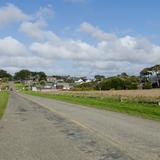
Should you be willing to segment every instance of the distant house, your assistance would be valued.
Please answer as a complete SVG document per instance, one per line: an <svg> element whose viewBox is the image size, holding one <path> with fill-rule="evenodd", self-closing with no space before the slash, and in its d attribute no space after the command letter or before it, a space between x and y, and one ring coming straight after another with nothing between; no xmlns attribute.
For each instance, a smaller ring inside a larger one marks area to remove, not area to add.
<svg viewBox="0 0 160 160"><path fill-rule="evenodd" d="M63 82L60 82L56 84L56 89L69 90L74 87L71 85L71 84Z"/></svg>
<svg viewBox="0 0 160 160"><path fill-rule="evenodd" d="M44 89L54 89L55 87L54 83L50 82L47 82L44 87Z"/></svg>
<svg viewBox="0 0 160 160"><path fill-rule="evenodd" d="M47 82L54 82L58 79L55 77L51 76L47 76Z"/></svg>
<svg viewBox="0 0 160 160"><path fill-rule="evenodd" d="M89 83L93 81L89 79L88 79L84 82Z"/></svg>
<svg viewBox="0 0 160 160"><path fill-rule="evenodd" d="M84 83L83 79L78 79L79 80L75 81L75 84L79 85L80 84Z"/></svg>

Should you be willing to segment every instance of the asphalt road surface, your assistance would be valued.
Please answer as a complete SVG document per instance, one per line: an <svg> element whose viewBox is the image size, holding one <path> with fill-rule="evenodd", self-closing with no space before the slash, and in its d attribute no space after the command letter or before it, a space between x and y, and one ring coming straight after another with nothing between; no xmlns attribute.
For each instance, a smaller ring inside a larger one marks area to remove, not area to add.
<svg viewBox="0 0 160 160"><path fill-rule="evenodd" d="M160 160L160 122L152 121L134 117L123 114L99 110L63 102L36 97L12 92L10 96L8 107L4 116L0 122L0 160L134 160Z"/></svg>

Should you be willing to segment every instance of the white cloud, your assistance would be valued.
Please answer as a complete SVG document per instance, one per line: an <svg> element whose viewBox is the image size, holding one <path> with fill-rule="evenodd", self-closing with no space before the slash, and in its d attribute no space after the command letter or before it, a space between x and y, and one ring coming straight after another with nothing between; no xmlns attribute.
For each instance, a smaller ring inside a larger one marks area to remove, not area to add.
<svg viewBox="0 0 160 160"><path fill-rule="evenodd" d="M11 37L6 37L2 39L0 39L0 56L14 56L12 57L17 56L24 56L22 55L27 54L27 50L26 48L22 43L15 39Z"/></svg>
<svg viewBox="0 0 160 160"><path fill-rule="evenodd" d="M9 24L13 22L17 22L24 21L30 19L30 16L29 16L24 13L23 12L23 11L13 4L9 4L11 3L7 4L6 6L0 7L0 26L4 26Z"/></svg>
<svg viewBox="0 0 160 160"><path fill-rule="evenodd" d="M34 40L34 39L37 40L43 41L48 40L55 40L53 41L57 40L56 41L59 39L53 32L49 31L45 31L44 28L48 25L44 22L46 21L40 20L38 20L34 22L23 22L20 26L20 31L24 32L26 34Z"/></svg>
<svg viewBox="0 0 160 160"><path fill-rule="evenodd" d="M40 56L50 58L56 59L60 59L73 60L80 61L85 60L83 61L94 59L96 48L93 47L86 43L79 41L67 40L69 41L63 40L60 41L56 43L48 42L44 43L34 42L30 47L31 51L35 53Z"/></svg>
<svg viewBox="0 0 160 160"><path fill-rule="evenodd" d="M100 41L94 46L82 41L70 40L71 39L65 40L57 36L58 40L53 42L48 39L46 42L35 42L30 45L30 50L38 56L51 59L64 59L74 64L78 67L78 65L87 69L88 71L93 69L101 71L108 70L108 72L117 70L117 72L128 71L133 73L138 71L146 64L151 65L160 62L160 46L152 44L151 42L144 38L140 37L135 37L129 36L119 37L115 35L112 38L112 34L104 32L97 28L92 26L90 30L94 29L94 36ZM93 36L93 32L89 32L92 36Z"/></svg>
<svg viewBox="0 0 160 160"><path fill-rule="evenodd" d="M80 30L91 34L92 36L98 40L102 41L115 40L117 38L115 34L111 33L107 33L100 30L99 28L92 25L88 23L85 22L80 25Z"/></svg>
<svg viewBox="0 0 160 160"><path fill-rule="evenodd" d="M0 39L0 68L6 69L5 68L12 73L17 70L20 69L26 68L34 70L37 68L38 69L42 69L50 67L53 63L53 60L37 56L31 53L31 51L22 43L15 39L11 37L6 37L2 39Z"/></svg>
<svg viewBox="0 0 160 160"><path fill-rule="evenodd" d="M125 37L118 38L114 40L106 41L102 41L98 43L94 46L89 44L85 42L72 40L65 40L58 38L58 41L54 41L54 42L47 40L49 41L43 42L35 42L31 44L30 49L34 52L40 56L52 58L65 58L80 61L104 61L104 59L106 63L109 61L119 62L124 63L122 62L137 63L155 63L159 61L160 59L159 50L160 52L160 46L157 46L150 43L150 42L143 38L137 38L129 36L125 36Z"/></svg>
<svg viewBox="0 0 160 160"><path fill-rule="evenodd" d="M40 67L38 68L48 67L54 62L48 59L46 59L44 60L43 58L35 56L26 56L28 55L21 57L16 56L18 57L14 58L16 57L3 57L3 59L0 59L0 63L3 67L7 67L9 66L13 67L26 68L33 68Z"/></svg>
<svg viewBox="0 0 160 160"><path fill-rule="evenodd" d="M114 74L119 73L124 71L131 73L138 73L144 66L159 63L160 59L160 45L154 44L145 38L143 37L139 37L126 35L121 37L113 33L104 32L101 29L86 22L82 23L80 26L81 31L88 34L93 38L97 40L97 43L93 45L85 41L66 38L65 39L59 36L51 30L47 30L48 24L46 20L47 15L51 15L52 9L48 6L39 10L35 16L31 19L18 8L10 3L4 7L0 7L0 26L3 24L7 24L16 21L21 21L19 30L23 33L32 38L30 44L26 45L14 38L10 36L5 37L0 39L0 68L7 68L12 71L23 68L27 68L35 70L42 69L46 71L54 71L54 67L59 61L61 64L61 72L63 67L65 72L67 64L69 67L75 66L70 71L78 74L82 73L97 73ZM3 19L3 16L9 17L9 19Z"/></svg>

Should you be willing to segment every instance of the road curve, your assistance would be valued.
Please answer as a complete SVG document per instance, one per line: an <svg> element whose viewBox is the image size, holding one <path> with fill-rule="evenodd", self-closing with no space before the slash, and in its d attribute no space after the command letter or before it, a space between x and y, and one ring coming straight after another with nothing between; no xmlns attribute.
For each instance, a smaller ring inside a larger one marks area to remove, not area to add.
<svg viewBox="0 0 160 160"><path fill-rule="evenodd" d="M123 114L104 111L63 102L25 95L12 93L10 97L9 104L5 115L0 123L0 159L5 160L21 160L19 159L28 160L37 160L41 159L50 160L62 160L81 160L79 159L88 160L128 160L132 159L139 160L160 160L160 122L159 122L137 118Z"/></svg>

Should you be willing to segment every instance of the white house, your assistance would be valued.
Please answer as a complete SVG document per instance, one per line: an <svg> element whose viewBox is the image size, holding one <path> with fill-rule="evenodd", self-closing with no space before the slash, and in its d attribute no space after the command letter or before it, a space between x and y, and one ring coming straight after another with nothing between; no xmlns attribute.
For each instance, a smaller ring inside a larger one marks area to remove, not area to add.
<svg viewBox="0 0 160 160"><path fill-rule="evenodd" d="M84 82L89 83L93 81L89 79L88 79Z"/></svg>
<svg viewBox="0 0 160 160"><path fill-rule="evenodd" d="M85 82L81 79L78 80L74 82L77 84L81 84Z"/></svg>

